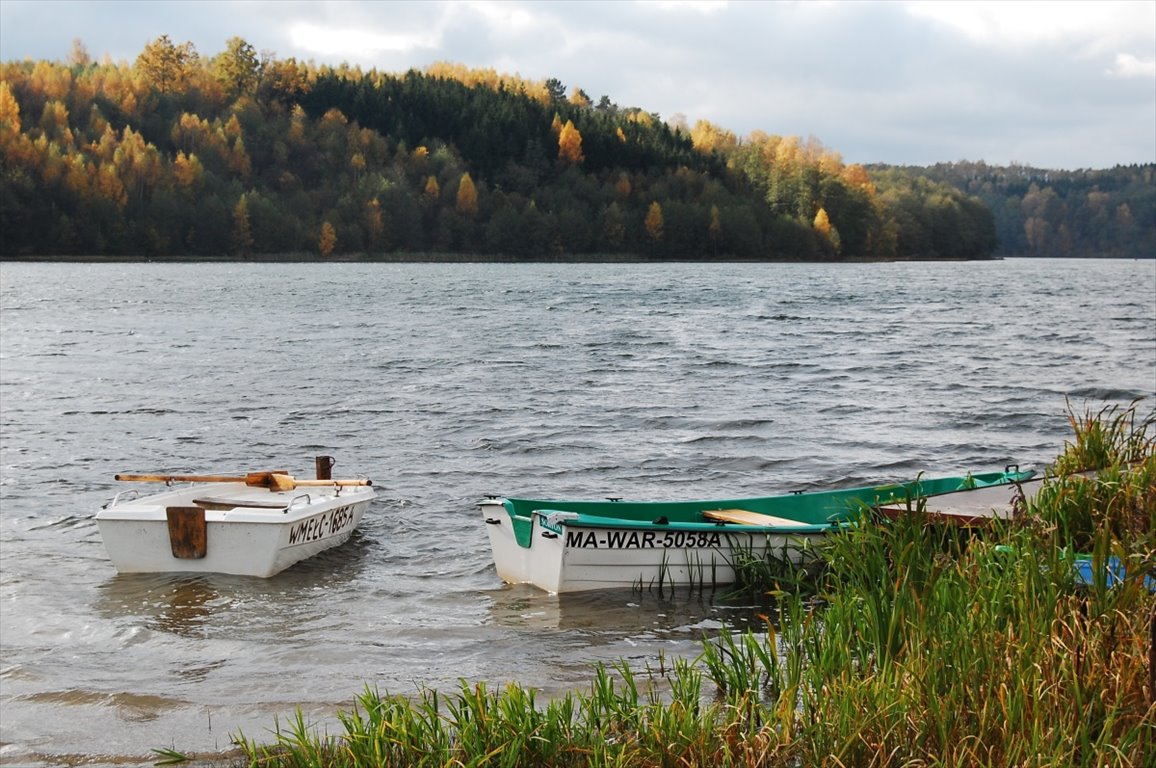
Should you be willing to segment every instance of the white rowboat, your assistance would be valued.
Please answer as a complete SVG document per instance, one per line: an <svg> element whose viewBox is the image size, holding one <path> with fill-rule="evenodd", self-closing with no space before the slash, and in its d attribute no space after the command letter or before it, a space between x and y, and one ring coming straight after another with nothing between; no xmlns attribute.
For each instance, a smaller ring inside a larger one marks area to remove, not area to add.
<svg viewBox="0 0 1156 768"><path fill-rule="evenodd" d="M297 480L283 473L251 473L244 477L198 476L118 475L118 479L168 483L170 489L142 497L134 488L120 493L97 513L96 520L107 553L119 573L172 572L207 572L270 578L291 565L348 541L376 494L369 480ZM190 477L199 482L174 485Z"/></svg>

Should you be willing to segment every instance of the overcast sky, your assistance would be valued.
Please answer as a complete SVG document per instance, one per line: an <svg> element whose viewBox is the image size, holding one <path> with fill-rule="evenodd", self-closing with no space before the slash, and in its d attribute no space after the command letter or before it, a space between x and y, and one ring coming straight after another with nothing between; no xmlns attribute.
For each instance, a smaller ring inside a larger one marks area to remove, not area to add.
<svg viewBox="0 0 1156 768"><path fill-rule="evenodd" d="M597 100L604 94L619 106L637 106L667 119L708 120L745 138L753 131L815 138L849 162L922 165L963 160L1070 170L1156 162L1156 0L1081 2L899 2L755 2L712 2L511 0L467 2L352 0L277 2L273 0L128 1L0 0L0 60L66 59L75 38L82 41L93 58L132 62L147 43L165 33L176 43L191 41L201 55L215 56L234 35L275 56L330 64L349 63L396 74L443 60L542 81L551 76Z"/></svg>

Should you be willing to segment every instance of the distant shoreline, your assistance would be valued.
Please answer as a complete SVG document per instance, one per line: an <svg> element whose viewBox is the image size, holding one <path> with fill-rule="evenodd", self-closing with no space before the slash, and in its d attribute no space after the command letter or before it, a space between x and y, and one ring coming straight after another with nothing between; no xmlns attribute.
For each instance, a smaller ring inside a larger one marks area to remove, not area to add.
<svg viewBox="0 0 1156 768"><path fill-rule="evenodd" d="M989 256L960 259L929 258L810 260L786 259L747 259L731 258L686 260L672 259L655 259L629 254L585 254L547 258L525 259L487 255L447 253L392 253L388 254L349 254L325 258L315 254L271 254L242 257L224 256L168 256L164 257L144 256L69 255L49 256L0 256L0 263L233 263L260 264L285 263L330 263L334 264L369 263L394 264L398 263L523 264L596 264L611 263L634 264L709 264L732 263L757 264L796 263L830 264L924 262L993 261L1003 260L1003 256Z"/></svg>

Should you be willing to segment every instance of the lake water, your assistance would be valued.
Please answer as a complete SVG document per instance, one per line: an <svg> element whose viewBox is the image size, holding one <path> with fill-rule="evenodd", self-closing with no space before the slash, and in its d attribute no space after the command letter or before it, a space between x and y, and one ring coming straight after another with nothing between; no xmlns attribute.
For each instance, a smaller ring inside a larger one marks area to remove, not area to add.
<svg viewBox="0 0 1156 768"><path fill-rule="evenodd" d="M1043 468L1070 437L1067 403L1078 413L1156 396L1156 261L1011 260L981 263L604 265L4 264L0 267L0 651L0 761L6 765L147 764L155 747L201 754L229 748L233 732L261 738L300 707L309 721L330 727L367 684L389 694L455 688L459 681L518 682L549 694L588 686L594 664L623 658L637 668L697 652L702 634L753 620L751 610L718 597L619 593L561 598L499 583L475 503L485 494L647 498L734 497L1000 469L1009 464ZM116 472L227 473L277 468L308 478L319 453L336 456L335 475L369 475L380 495L350 543L267 580L169 575L117 576L106 557L92 516L120 489Z"/></svg>

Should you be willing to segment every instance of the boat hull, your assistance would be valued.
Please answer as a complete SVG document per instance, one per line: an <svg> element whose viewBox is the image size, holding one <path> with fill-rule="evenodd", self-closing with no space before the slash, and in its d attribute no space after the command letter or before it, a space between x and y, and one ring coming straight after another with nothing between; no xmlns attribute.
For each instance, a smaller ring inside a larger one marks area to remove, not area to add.
<svg viewBox="0 0 1156 768"><path fill-rule="evenodd" d="M808 560L817 541L828 532L824 529L791 531L743 530L737 527L708 524L693 526L593 526L552 521L550 514L534 513L531 528L531 547L520 546L511 526L501 518L505 511L498 499L481 504L498 575L505 583L527 583L554 594L627 587L654 590L679 587L712 588L736 582L736 569L743 561L776 559L798 565Z"/></svg>
<svg viewBox="0 0 1156 768"><path fill-rule="evenodd" d="M310 488L308 492L296 491L280 492L231 484L200 484L126 501L114 500L95 516L106 551L119 573L174 572L216 573L261 577L271 577L294 564L345 543L356 529L375 494L371 487L337 488ZM169 509L191 509L198 518L203 513L203 528L199 531L203 552L190 555L177 552Z"/></svg>
<svg viewBox="0 0 1156 768"><path fill-rule="evenodd" d="M826 535L854 521L864 511L899 505L942 494L1024 482L1034 473L1008 468L1002 472L911 481L906 483L768 497L689 501L551 500L516 498L488 498L479 503L499 578L508 583L528 583L553 593L615 588L711 587L735 582L744 563L773 561L798 565L811 558L816 544Z"/></svg>

